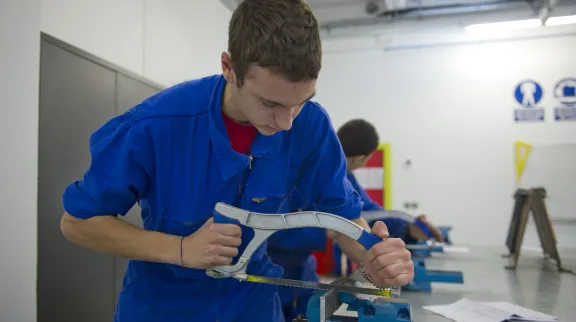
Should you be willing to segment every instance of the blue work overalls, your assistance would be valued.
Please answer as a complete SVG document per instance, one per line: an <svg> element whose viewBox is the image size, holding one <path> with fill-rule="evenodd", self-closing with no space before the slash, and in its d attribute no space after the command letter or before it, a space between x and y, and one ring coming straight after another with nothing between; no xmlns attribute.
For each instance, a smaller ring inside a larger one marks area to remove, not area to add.
<svg viewBox="0 0 576 322"><path fill-rule="evenodd" d="M251 148L250 157L232 151L221 113L222 97L226 82L220 74L180 84L163 91L108 122L90 137L91 164L81 180L76 181L67 187L63 197L64 208L71 215L80 218L117 214L125 215L137 201L142 209L143 229L181 236L191 235L209 219L217 202L224 202L252 211L267 213L287 212L289 208L288 197L295 188L327 212L360 215L361 205L359 198L344 186L345 159L338 140L325 110L316 103L308 102L294 122L292 129L269 136L258 135ZM233 279L214 279L207 276L205 270L186 268L175 265L131 260L126 271L115 314L115 322L178 322L191 321L284 322L277 286L237 281ZM253 255L247 270L249 274L279 277L284 272L280 266L271 263L264 243ZM239 249L240 255L253 235L252 230L243 226L242 245Z"/></svg>

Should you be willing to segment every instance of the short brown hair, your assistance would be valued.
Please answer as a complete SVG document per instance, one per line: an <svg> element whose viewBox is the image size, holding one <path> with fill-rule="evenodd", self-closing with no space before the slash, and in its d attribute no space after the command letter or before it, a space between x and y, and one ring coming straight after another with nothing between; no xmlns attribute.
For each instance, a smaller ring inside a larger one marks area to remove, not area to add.
<svg viewBox="0 0 576 322"><path fill-rule="evenodd" d="M229 24L229 32L228 49L237 78L238 86L240 86L249 68L254 64L280 74L288 80L294 82L308 81L317 78L321 68L321 59L322 51L318 23L309 5L303 0L244 0L238 6L234 12Z"/></svg>
<svg viewBox="0 0 576 322"><path fill-rule="evenodd" d="M364 119L354 119L347 122L340 127L337 134L346 157L367 156L374 152L378 148L379 142L379 136L374 126Z"/></svg>

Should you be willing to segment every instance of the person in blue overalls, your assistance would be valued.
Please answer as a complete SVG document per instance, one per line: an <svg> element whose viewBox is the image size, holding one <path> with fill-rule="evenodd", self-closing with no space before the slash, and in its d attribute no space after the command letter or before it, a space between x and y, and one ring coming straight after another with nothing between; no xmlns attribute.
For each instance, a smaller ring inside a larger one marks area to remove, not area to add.
<svg viewBox="0 0 576 322"><path fill-rule="evenodd" d="M222 202L251 211L265 213L289 212L291 191L299 191L303 204L314 204L317 209L347 218L369 230L368 224L361 216L361 199L345 180L346 166L345 157L326 110L313 100L322 57L318 23L307 3L302 0L245 0L238 5L230 20L228 50L221 55L222 74L187 81L164 90L104 124L90 138L91 163L83 176L66 187L63 197L64 214L61 221L61 231L72 242L95 251L130 259L115 312L115 322L182 322L186 321L251 322L284 322L277 286L237 281L233 278L217 279L207 276L206 269L235 262L251 238L251 230L234 224L215 224L213 217L215 203ZM389 238L386 226L378 222L371 231L383 240L366 251L352 239L332 233L346 254L361 266L377 286L397 286L409 284L415 276L410 254L401 240ZM282 276L283 268L270 262L265 243L254 252L247 269L248 274L273 277ZM144 228L140 229L117 217L126 214L136 203L140 206Z"/></svg>
<svg viewBox="0 0 576 322"><path fill-rule="evenodd" d="M273 262L281 265L284 269L284 278L319 281L319 277L316 271L316 260L312 253L318 251L324 251L328 236L325 230L312 228L294 230L279 232L269 238L268 247L268 252ZM363 119L354 119L341 126L337 133L340 142L346 157L346 184L351 186L360 196L363 204L362 211L382 210L383 208L369 198L367 194L358 183L352 171L364 166L376 150L379 144L379 136L373 125ZM305 315L308 299L316 293L314 290L302 289L296 289L281 286L279 291L286 320L290 321L300 315ZM402 218L386 218L381 220L386 224L390 237L399 238L409 241L417 239L428 239L426 235L414 225ZM316 205L303 203L300 194L296 191L291 196L292 210L316 210ZM340 267L341 249L336 242L333 248L337 271ZM371 221L370 226L376 223ZM335 274L340 275L339 271Z"/></svg>

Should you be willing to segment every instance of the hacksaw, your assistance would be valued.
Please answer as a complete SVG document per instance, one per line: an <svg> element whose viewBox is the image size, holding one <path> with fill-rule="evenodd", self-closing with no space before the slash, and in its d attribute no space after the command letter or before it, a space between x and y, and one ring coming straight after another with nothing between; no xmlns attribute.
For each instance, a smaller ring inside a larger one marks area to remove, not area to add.
<svg viewBox="0 0 576 322"><path fill-rule="evenodd" d="M217 203L214 212L214 223L229 223L247 226L253 229L254 235L239 258L236 264L219 266L206 270L207 275L213 278L235 278L241 281L317 289L322 290L334 290L340 292L371 295L390 298L400 296L400 287L374 288L345 285L340 285L271 277L250 275L246 271L250 258L263 242L278 230L312 227L329 229L338 232L355 240L367 250L384 239L370 233L355 223L342 217L328 213L312 211L304 211L281 214L269 214L252 212L237 208L224 203Z"/></svg>

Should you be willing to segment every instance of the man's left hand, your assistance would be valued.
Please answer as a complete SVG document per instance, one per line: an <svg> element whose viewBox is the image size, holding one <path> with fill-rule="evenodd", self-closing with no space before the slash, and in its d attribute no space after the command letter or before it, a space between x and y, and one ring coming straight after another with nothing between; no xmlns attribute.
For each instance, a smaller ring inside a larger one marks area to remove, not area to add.
<svg viewBox="0 0 576 322"><path fill-rule="evenodd" d="M364 254L364 269L373 280L379 287L400 286L406 285L412 281L414 277L414 265L411 259L411 253L406 249L405 244L402 239L396 238L388 238L388 231L386 225L382 222L376 222L372 228L372 233L384 239L383 241L373 246L369 251Z"/></svg>

